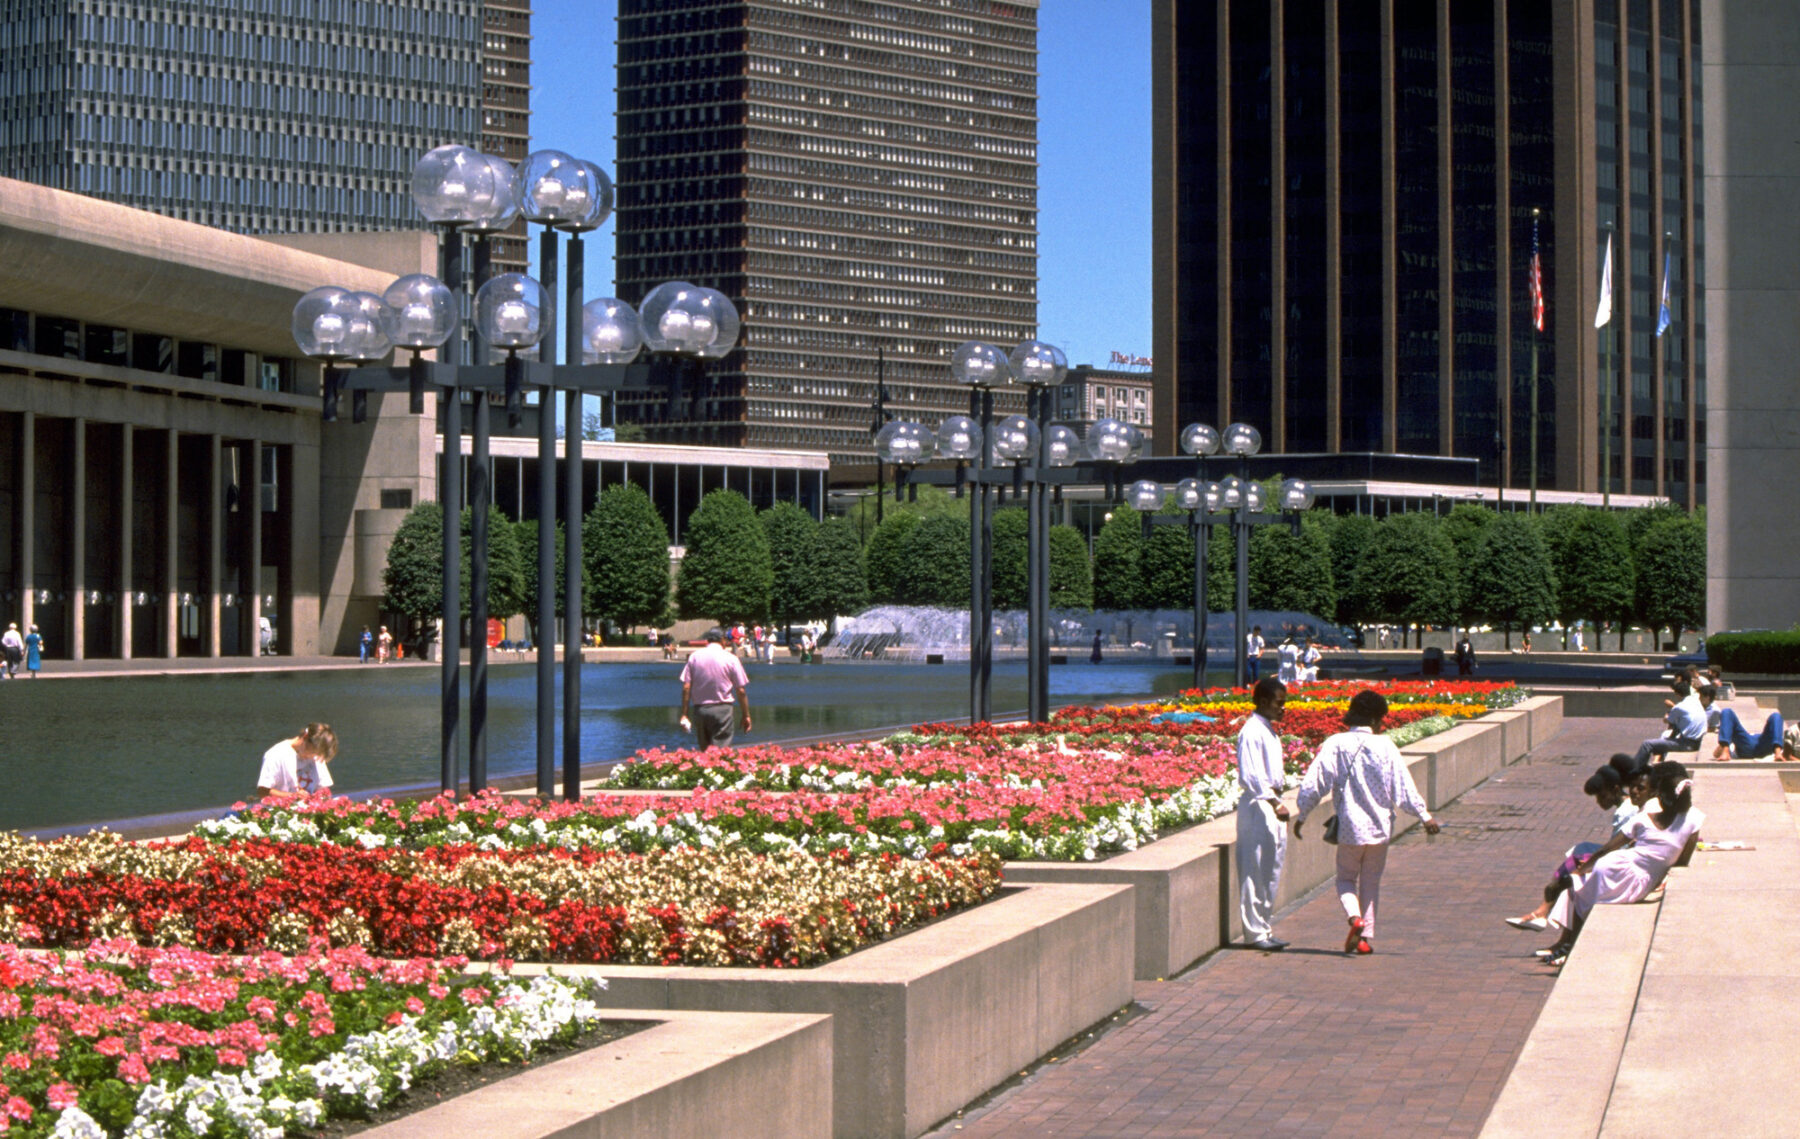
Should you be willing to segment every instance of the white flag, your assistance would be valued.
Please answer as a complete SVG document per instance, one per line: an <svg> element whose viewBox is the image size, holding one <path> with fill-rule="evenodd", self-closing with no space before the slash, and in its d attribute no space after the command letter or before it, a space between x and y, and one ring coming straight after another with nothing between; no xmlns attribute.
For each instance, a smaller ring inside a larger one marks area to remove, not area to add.
<svg viewBox="0 0 1800 1139"><path fill-rule="evenodd" d="M1602 328L1609 323L1612 317L1613 298L1612 269L1612 240L1609 232L1604 257L1598 304L1594 324L1595 329Z"/></svg>

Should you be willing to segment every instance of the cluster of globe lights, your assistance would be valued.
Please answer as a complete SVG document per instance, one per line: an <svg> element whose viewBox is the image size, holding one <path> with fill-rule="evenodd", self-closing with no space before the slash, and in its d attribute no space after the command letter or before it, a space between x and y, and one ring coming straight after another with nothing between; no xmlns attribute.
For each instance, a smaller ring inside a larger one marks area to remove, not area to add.
<svg viewBox="0 0 1800 1139"><path fill-rule="evenodd" d="M615 193L610 179L598 166L553 149L532 152L516 170L504 160L458 144L430 150L414 167L412 192L421 214L437 228L487 234L505 230L518 218L575 234L597 229L611 215ZM450 288L430 274L411 274L394 281L381 295L326 285L306 293L294 307L293 335L304 355L329 362L367 363L382 359L395 347L423 351L440 347L456 332L460 309ZM717 290L675 280L652 289L638 309L614 297L586 301L581 312L582 363L624 365L646 350L712 359L726 356L737 343L742 324L733 303ZM502 273L481 284L475 295L474 326L487 345L513 352L534 347L544 335L543 313L552 301L538 281L520 273Z"/></svg>

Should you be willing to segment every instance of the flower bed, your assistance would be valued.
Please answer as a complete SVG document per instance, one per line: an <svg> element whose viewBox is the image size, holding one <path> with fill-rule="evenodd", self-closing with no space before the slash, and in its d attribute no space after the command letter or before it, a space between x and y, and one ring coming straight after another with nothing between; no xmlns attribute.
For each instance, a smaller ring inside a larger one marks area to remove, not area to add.
<svg viewBox="0 0 1800 1139"><path fill-rule="evenodd" d="M688 848L637 855L602 849L483 852L467 844L408 849L368 849L359 843L236 840L216 844L200 838L139 845L101 834L47 843L0 837L0 939L44 946L78 946L113 936L234 953L305 948L319 937L391 957L444 955L601 963L797 966L829 959L993 894L1001 882L998 860L988 855L907 859L892 855L814 857L794 851L768 855Z"/></svg>
<svg viewBox="0 0 1800 1139"><path fill-rule="evenodd" d="M546 1042L566 1042L603 1019L591 996L605 983L543 976L526 980L460 975L461 961L379 961L356 949L231 959L180 948L146 948L119 939L68 954L0 946L0 1133L70 1139L122 1134L135 1139L208 1134L273 1136L334 1117L362 1118L448 1065L524 1058Z"/></svg>

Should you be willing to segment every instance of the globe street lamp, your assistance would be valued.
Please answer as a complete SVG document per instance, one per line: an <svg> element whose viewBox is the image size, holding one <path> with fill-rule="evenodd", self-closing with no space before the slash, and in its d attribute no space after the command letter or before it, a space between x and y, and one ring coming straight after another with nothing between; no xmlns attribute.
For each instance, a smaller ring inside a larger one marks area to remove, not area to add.
<svg viewBox="0 0 1800 1139"><path fill-rule="evenodd" d="M1209 424L1196 422L1184 426L1179 439L1181 450L1195 459L1196 477L1182 480L1177 487L1178 506L1188 512L1189 527L1194 539L1193 626L1194 635L1193 686L1197 689L1204 689L1208 642L1207 635L1208 604L1207 595L1208 560L1207 545L1210 532L1210 516L1223 508L1220 485L1205 481L1205 466L1207 458L1217 453L1221 444L1220 434Z"/></svg>

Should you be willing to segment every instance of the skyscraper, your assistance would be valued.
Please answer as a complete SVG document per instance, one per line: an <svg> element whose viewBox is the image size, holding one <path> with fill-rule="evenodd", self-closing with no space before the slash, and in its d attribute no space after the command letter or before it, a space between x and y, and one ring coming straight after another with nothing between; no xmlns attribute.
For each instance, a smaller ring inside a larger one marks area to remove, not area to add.
<svg viewBox="0 0 1800 1139"><path fill-rule="evenodd" d="M1485 486L1526 487L1531 481L1530 359L1536 350L1541 412L1536 423L1538 486L1667 496L1687 505L1704 501L1704 319L1701 307L1699 0L1217 0L1211 3L1155 0L1155 350L1162 449L1188 420L1246 420L1264 430L1274 450L1406 452L1480 458ZM1612 233L1617 300L1608 326L1594 327L1607 233ZM1546 303L1545 330L1536 331L1528 288L1535 212ZM1657 334L1666 263L1670 322Z"/></svg>
<svg viewBox="0 0 1800 1139"><path fill-rule="evenodd" d="M241 233L266 234L421 227L409 193L411 169L420 153L450 140L497 149L510 159L522 156L529 123L528 70L529 5L519 0L172 0L126 5L90 0L18 0L0 9L0 46L9 62L0 79L0 171L15 177Z"/></svg>
<svg viewBox="0 0 1800 1139"><path fill-rule="evenodd" d="M644 417L650 438L825 450L836 459L868 460L879 377L892 410L929 421L967 409L967 395L948 380L949 354L971 338L1009 347L1036 334L1036 3L992 0L821 0L802 6L780 0L621 0L619 12L618 287L634 303L654 284L677 278L720 289L739 305L744 321L743 346L714 371L684 419L659 422L661 404L621 405L625 417Z"/></svg>

